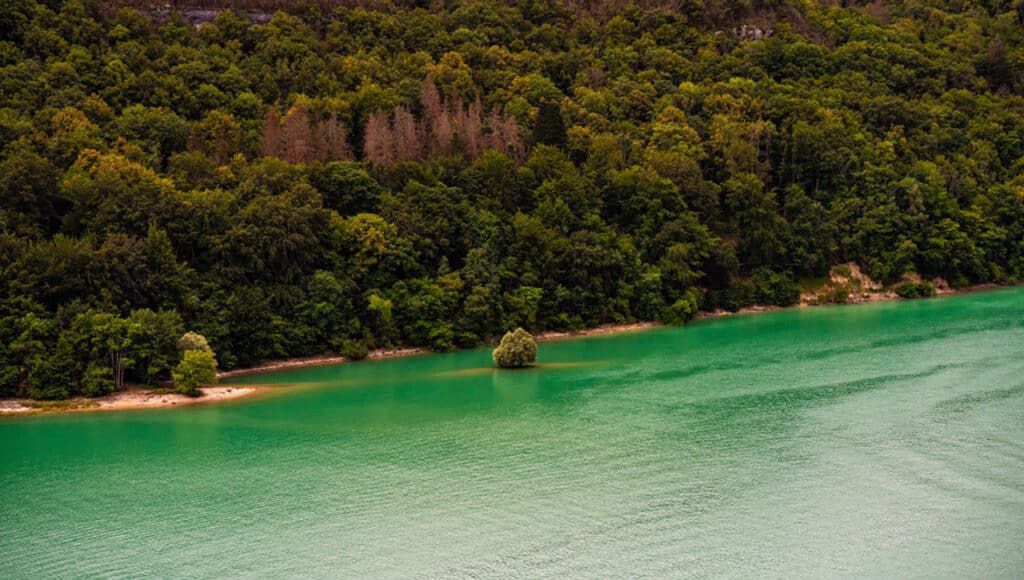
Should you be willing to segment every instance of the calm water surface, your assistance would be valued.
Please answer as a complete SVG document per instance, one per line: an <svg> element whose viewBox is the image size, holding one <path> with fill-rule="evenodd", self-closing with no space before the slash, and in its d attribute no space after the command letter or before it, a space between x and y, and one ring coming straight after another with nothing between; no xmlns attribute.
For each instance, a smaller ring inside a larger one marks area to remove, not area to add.
<svg viewBox="0 0 1024 580"><path fill-rule="evenodd" d="M700 322L687 327L542 344L540 369L493 373L485 350L287 372L244 379L282 386L267 397L231 404L183 409L19 418L0 421L0 576L7 578L84 576L579 577L885 577L1020 578L1024 573L1024 288L947 299L793 311Z"/></svg>

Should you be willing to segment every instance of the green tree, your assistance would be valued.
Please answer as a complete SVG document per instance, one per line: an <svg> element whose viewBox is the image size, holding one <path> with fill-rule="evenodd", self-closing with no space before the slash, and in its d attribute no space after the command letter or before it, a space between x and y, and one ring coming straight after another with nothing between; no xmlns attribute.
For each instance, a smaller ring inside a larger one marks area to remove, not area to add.
<svg viewBox="0 0 1024 580"><path fill-rule="evenodd" d="M661 313L660 319L667 324L679 326L682 325L695 317L699 309L699 303L698 294L692 289L687 291L683 297L677 300L671 305L664 308Z"/></svg>
<svg viewBox="0 0 1024 580"><path fill-rule="evenodd" d="M493 351L492 355L495 365L501 368L519 368L531 365L536 361L537 351L537 345L535 340L524 328L520 327L505 334L497 348Z"/></svg>
<svg viewBox="0 0 1024 580"><path fill-rule="evenodd" d="M322 194L325 207L332 209L343 215L351 215L375 211L381 194L381 185L358 163L333 161L328 163L314 167L311 172L310 183Z"/></svg>
<svg viewBox="0 0 1024 580"><path fill-rule="evenodd" d="M198 333L191 331L189 331L182 335L178 342L178 349L181 354L191 350L200 350L213 352L207 341L206 337Z"/></svg>
<svg viewBox="0 0 1024 580"><path fill-rule="evenodd" d="M199 387L211 384L216 382L216 372L217 364L214 354L207 350L189 350L184 353L181 361L174 370L172 374L176 389L183 394L194 397L200 394Z"/></svg>
<svg viewBox="0 0 1024 580"><path fill-rule="evenodd" d="M86 368L85 372L81 380L83 394L92 397L100 396L109 393L115 389L111 367L104 366L94 363L90 363Z"/></svg>
<svg viewBox="0 0 1024 580"><path fill-rule="evenodd" d="M93 361L110 369L114 390L121 390L125 388L126 371L135 365L137 352L135 339L142 331L137 321L131 321L110 313L90 311L76 316L67 332L62 336L69 348L86 357L85 361Z"/></svg>

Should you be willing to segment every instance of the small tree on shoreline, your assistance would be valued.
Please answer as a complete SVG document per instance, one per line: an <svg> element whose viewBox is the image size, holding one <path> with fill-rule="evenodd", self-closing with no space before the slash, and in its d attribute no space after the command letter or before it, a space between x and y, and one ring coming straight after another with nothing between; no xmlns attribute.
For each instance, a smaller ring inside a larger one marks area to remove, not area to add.
<svg viewBox="0 0 1024 580"><path fill-rule="evenodd" d="M203 336L189 331L179 340L179 347L182 351L182 359L172 373L172 377L177 391L188 396L195 397L200 394L199 387L205 385L215 383L217 379L216 374L217 363L214 353Z"/></svg>

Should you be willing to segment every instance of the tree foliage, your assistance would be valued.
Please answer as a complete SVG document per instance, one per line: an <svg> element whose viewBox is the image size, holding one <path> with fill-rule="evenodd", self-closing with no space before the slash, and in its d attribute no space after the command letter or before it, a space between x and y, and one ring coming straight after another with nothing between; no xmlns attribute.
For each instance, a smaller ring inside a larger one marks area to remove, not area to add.
<svg viewBox="0 0 1024 580"><path fill-rule="evenodd" d="M534 338L522 328L518 327L513 331L507 332L503 337L499 345L494 350L492 355L495 365L501 368L519 368L531 365L536 361L537 351L537 344Z"/></svg>
<svg viewBox="0 0 1024 580"><path fill-rule="evenodd" d="M374 348L405 344L441 350L481 344L507 328L564 330L641 319L683 323L704 309L793 304L799 283L850 261L884 283L941 277L954 286L1024 277L1024 37L1021 3L929 5L901 0L886 3L698 2L413 3L330 0L296 3L251 0L230 6L269 11L259 24L229 9L195 27L145 16L152 2L46 2L18 0L0 17L0 395L48 398L102 394L135 383L168 381L182 360L178 342L186 327L201 333L225 369L280 357L338 353L357 358Z"/></svg>
<svg viewBox="0 0 1024 580"><path fill-rule="evenodd" d="M199 392L199 387L216 382L216 360L213 353L207 350L189 350L184 352L181 362L175 368L172 374L176 389L181 393L190 396L197 396Z"/></svg>

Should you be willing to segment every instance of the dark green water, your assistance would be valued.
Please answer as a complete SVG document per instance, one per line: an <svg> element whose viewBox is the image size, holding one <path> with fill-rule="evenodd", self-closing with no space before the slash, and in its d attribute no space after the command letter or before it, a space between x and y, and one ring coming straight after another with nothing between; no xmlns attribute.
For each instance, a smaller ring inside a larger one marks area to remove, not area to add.
<svg viewBox="0 0 1024 580"><path fill-rule="evenodd" d="M13 578L78 576L587 577L630 576L1020 578L1024 571L1024 288L947 299L805 310L700 322L684 328L542 344L540 369L492 373L487 350L296 371L259 377L260 382L291 386L259 400L187 409L16 418L0 421L0 576Z"/></svg>

